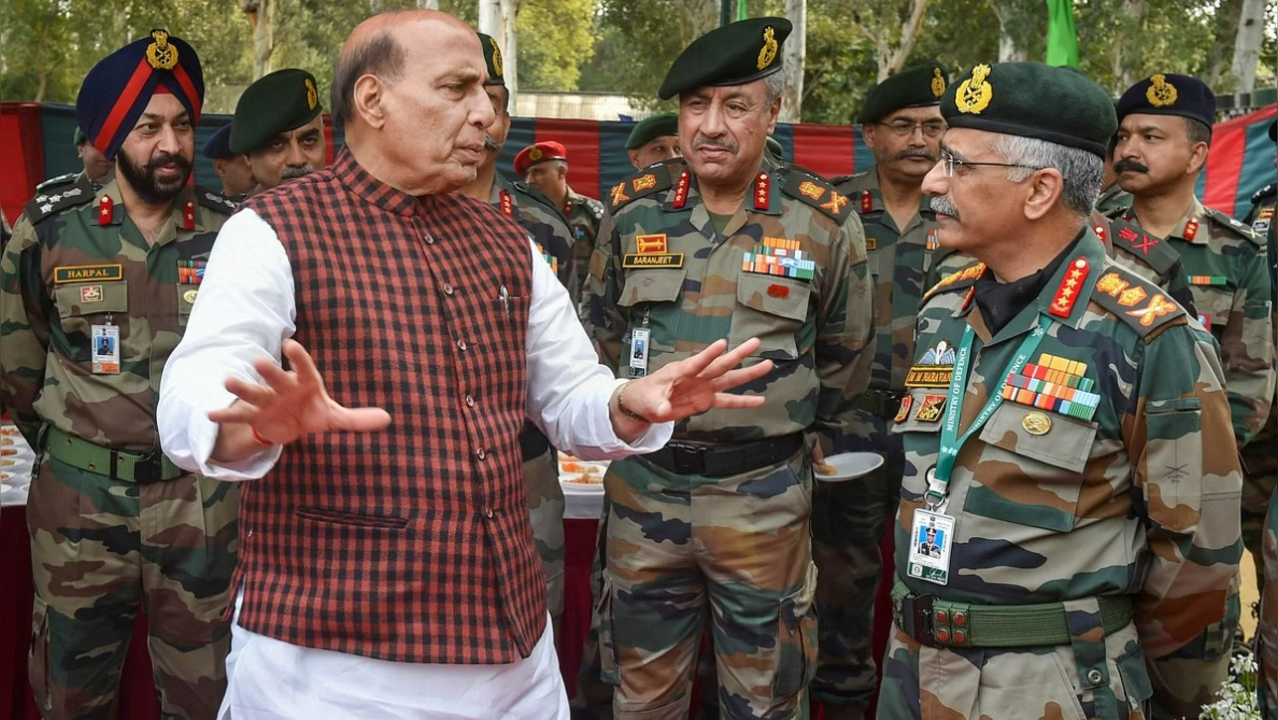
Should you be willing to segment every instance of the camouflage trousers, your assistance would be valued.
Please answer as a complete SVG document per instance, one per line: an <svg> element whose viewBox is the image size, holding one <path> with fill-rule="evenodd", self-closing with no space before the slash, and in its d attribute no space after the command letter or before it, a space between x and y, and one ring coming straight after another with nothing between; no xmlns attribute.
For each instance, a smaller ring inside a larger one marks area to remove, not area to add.
<svg viewBox="0 0 1278 720"><path fill-rule="evenodd" d="M1188 643L1170 655L1149 661L1148 668L1153 694L1149 715L1156 720L1178 720L1183 717L1197 718L1203 705L1213 702L1222 685L1228 678L1234 640L1241 613L1239 574L1235 574L1226 599L1225 619L1214 623Z"/></svg>
<svg viewBox="0 0 1278 720"><path fill-rule="evenodd" d="M1259 694L1263 716L1268 720L1278 719L1278 492L1271 494L1263 541L1264 576L1261 586L1262 599L1257 635L1257 657L1260 665L1259 680Z"/></svg>
<svg viewBox="0 0 1278 720"><path fill-rule="evenodd" d="M604 481L610 509L607 525L607 562L601 601L601 639L603 674L617 676L612 712L617 720L673 720L687 717L692 673L708 609L718 674L720 716L737 720L760 718L783 720L807 716L806 688L816 667L815 567L810 559L811 468L806 449L786 462L733 477L720 478L673 474L638 458L613 463Z"/></svg>
<svg viewBox="0 0 1278 720"><path fill-rule="evenodd" d="M27 510L35 591L29 676L38 707L46 720L110 720L139 601L144 605L149 627L148 645L163 718L214 719L226 687L225 660L230 644L229 623L222 618L228 603L228 584L236 561L238 486L191 475L145 486L122 482L46 458L31 486Z"/></svg>
<svg viewBox="0 0 1278 720"><path fill-rule="evenodd" d="M523 470L530 514L536 548L541 559L547 580L547 604L549 613L556 622L563 612L564 602L565 540L563 521L565 501L558 474L558 464L554 449L524 462Z"/></svg>
<svg viewBox="0 0 1278 720"><path fill-rule="evenodd" d="M827 716L833 720L858 720L864 717L869 699L877 688L876 661L872 646L875 603L883 567L880 545L887 522L895 513L903 469L903 454L900 437L887 435L886 421L882 421L872 434L856 438L857 447L837 447L837 451L873 451L885 457L885 464L872 474L848 482L816 482L813 506L813 558L820 573L816 598L820 620L820 653L817 673L812 684L812 696L826 705Z"/></svg>
<svg viewBox="0 0 1278 720"><path fill-rule="evenodd" d="M1265 573L1263 562L1263 537L1270 500L1278 484L1278 405L1277 404L1262 429L1251 442L1242 449L1241 454L1244 470L1244 480L1241 501L1242 510L1241 529L1244 545L1251 554L1254 562L1258 586L1263 584Z"/></svg>
<svg viewBox="0 0 1278 720"><path fill-rule="evenodd" d="M1145 663L1134 624L1104 638L1095 599L1067 602L1074 639L1069 645L1028 648L933 648L920 645L894 623L885 660L877 712L878 720L958 720L966 717L987 720L1025 720L1033 718L1052 718L1058 720L1144 720L1147 716L1143 709L1150 692ZM1094 622L1079 622L1079 618L1094 618Z"/></svg>

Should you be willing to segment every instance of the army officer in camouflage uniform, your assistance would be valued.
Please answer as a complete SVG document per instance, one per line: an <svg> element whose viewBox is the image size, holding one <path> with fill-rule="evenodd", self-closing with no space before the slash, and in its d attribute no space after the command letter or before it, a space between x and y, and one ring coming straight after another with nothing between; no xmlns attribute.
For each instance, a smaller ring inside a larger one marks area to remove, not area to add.
<svg viewBox="0 0 1278 720"><path fill-rule="evenodd" d="M603 623L612 640L601 639L605 675L617 682L613 715L621 720L681 718L687 714L689 678L708 612L718 667L720 712L727 718L790 718L806 702L804 690L816 667L815 569L810 560L811 446L818 432L839 442L850 426L852 401L867 387L872 329L872 292L861 227L846 197L817 177L780 168L764 157L765 139L775 125L781 102L781 45L792 26L783 18L757 18L716 29L695 41L677 58L660 90L661 98L680 97L679 139L685 159L647 168L615 185L591 266L591 280L605 313L593 319L604 357L624 377L642 377L725 336L735 345L756 334L763 340L757 356L773 360L774 371L743 391L766 397L765 405L745 418L712 411L677 425L673 441L660 452L612 464L605 481L608 504Z"/></svg>
<svg viewBox="0 0 1278 720"><path fill-rule="evenodd" d="M255 194L308 174L325 166L326 150L321 103L317 83L313 75L303 69L289 68L273 72L257 80L246 89L238 101L229 139L230 152L247 156L249 168L258 185L249 194Z"/></svg>
<svg viewBox="0 0 1278 720"><path fill-rule="evenodd" d="M522 182L511 183L496 168L496 162L510 131L509 92L504 83L502 55L495 39L483 33L478 34L484 49L488 76L484 88L493 105L496 120L486 131L484 156L477 169L476 179L461 189L461 193L490 204L500 212L523 226L563 284L568 285L572 277L572 240L564 219L541 193ZM564 578L565 544L563 521L565 501L558 477L558 462L546 436L531 423L525 423L520 435L524 474L535 541L547 579L547 606L556 627L564 606Z"/></svg>
<svg viewBox="0 0 1278 720"><path fill-rule="evenodd" d="M882 468L854 482L817 483L813 512L813 555L821 576L817 596L820 615L821 657L812 695L826 704L826 718L860 720L878 683L871 646L875 598L883 567L879 546L887 520L893 515L902 473L900 439L889 434L892 418L897 414L914 352L914 328L925 277L937 247L935 218L919 185L936 162L940 137L946 128L938 107L949 78L942 66L931 62L906 69L871 90L859 115L865 141L876 157L876 165L857 176L834 179L835 189L850 199L850 207L858 212L865 229L868 263L875 295L875 349L869 389L857 399L850 430L833 450L876 452L886 460Z"/></svg>
<svg viewBox="0 0 1278 720"><path fill-rule="evenodd" d="M139 603L145 605L150 631L149 645L162 712L166 718L213 718L222 698L230 636L223 614L237 545L235 486L199 477L174 466L160 451L155 418L157 395L166 361L183 335L216 234L234 206L220 195L188 184L203 93L199 59L188 44L158 29L98 63L86 78L77 101L77 119L92 143L116 164L116 178L98 189L84 181L51 196L37 196L27 207L0 264L0 394L30 445L42 449L42 463L30 489L28 513L35 592L30 678L37 703L45 718L109 718Z"/></svg>
<svg viewBox="0 0 1278 720"><path fill-rule="evenodd" d="M979 259L925 294L918 325L915 366L945 380L944 387L912 387L894 427L903 437L906 467L896 531L894 618L878 711L880 718L1143 718L1152 687L1146 660L1165 658L1224 616L1226 595L1240 556L1238 513L1241 477L1230 429L1228 401L1213 338L1157 287L1108 258L1086 222L1100 186L1105 148L1117 124L1107 93L1075 71L1032 63L977 65L948 89L940 107L949 127L941 146L941 161L923 181L940 221L940 241ZM917 552L917 543L935 529L941 554Z"/></svg>

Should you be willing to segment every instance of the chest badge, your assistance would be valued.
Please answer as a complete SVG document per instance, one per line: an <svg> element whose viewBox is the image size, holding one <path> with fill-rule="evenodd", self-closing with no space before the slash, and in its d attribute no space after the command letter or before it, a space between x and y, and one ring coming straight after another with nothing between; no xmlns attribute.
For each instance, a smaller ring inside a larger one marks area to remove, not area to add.
<svg viewBox="0 0 1278 720"><path fill-rule="evenodd" d="M1022 419L1022 426L1025 431L1031 435L1036 436L1042 436L1048 433L1052 426L1052 421L1046 414L1039 412L1032 412L1025 415Z"/></svg>
<svg viewBox="0 0 1278 720"><path fill-rule="evenodd" d="M933 423L939 421L942 417L947 400L946 395L934 395L930 394L924 396L913 419L919 422Z"/></svg>
<svg viewBox="0 0 1278 720"><path fill-rule="evenodd" d="M925 387L940 388L949 386L953 372L953 366L956 354L954 349L945 340L941 340L933 347L926 350L917 362L910 368L905 381L905 387Z"/></svg>
<svg viewBox="0 0 1278 720"><path fill-rule="evenodd" d="M1094 392L1095 382L1086 376L1088 367L1085 363L1043 353L1036 363L1026 364L1019 374L1009 375L1001 395L1006 401L1057 413L1090 422L1099 404L1100 395ZM1034 431L1044 426L1040 420L1030 420L1028 415L1021 423L1029 434L1045 434L1050 428L1050 418L1044 416L1048 425L1041 433Z"/></svg>

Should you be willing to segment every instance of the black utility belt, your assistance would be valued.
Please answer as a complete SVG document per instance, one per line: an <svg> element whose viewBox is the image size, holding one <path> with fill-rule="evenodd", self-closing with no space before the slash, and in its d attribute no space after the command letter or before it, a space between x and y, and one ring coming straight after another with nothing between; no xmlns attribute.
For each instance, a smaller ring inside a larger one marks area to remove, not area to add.
<svg viewBox="0 0 1278 720"><path fill-rule="evenodd" d="M804 446L804 437L802 433L794 434L747 443L712 445L672 441L660 450L641 456L645 460L668 471L678 474L693 474L714 477L738 475L780 463L790 458Z"/></svg>

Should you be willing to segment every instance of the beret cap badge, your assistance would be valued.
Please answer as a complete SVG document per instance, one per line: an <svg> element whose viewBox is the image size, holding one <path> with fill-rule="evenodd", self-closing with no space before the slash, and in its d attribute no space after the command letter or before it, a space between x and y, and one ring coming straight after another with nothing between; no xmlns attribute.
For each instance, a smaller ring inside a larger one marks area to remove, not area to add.
<svg viewBox="0 0 1278 720"><path fill-rule="evenodd" d="M306 96L309 109L314 110L318 104L318 92L314 82L311 78L308 77L304 79L307 94Z"/></svg>
<svg viewBox="0 0 1278 720"><path fill-rule="evenodd" d="M982 64L975 67L972 72L972 76L961 84L956 93L955 101L957 109L962 113L980 114L980 112L987 108L992 98L992 86L985 80L991 71L990 65Z"/></svg>
<svg viewBox="0 0 1278 720"><path fill-rule="evenodd" d="M158 70L171 70L178 64L178 51L176 47L168 42L168 33L161 29L153 29L150 34L154 41L147 46L145 53L146 58L151 67Z"/></svg>
<svg viewBox="0 0 1278 720"><path fill-rule="evenodd" d="M528 157L532 161L537 161L541 159L543 154L540 148L533 146L529 151Z"/></svg>
<svg viewBox="0 0 1278 720"><path fill-rule="evenodd" d="M933 75L930 87L933 96L939 98L944 94L946 87L946 82L941 72L941 68L933 68Z"/></svg>
<svg viewBox="0 0 1278 720"><path fill-rule="evenodd" d="M1178 96L1177 90L1174 86L1167 82L1165 76L1161 74L1156 74L1150 77L1151 84L1146 91L1146 98L1153 107L1167 107L1175 104Z"/></svg>
<svg viewBox="0 0 1278 720"><path fill-rule="evenodd" d="M489 38L492 48L492 65L498 76L504 76L503 61L501 52L495 39Z"/></svg>
<svg viewBox="0 0 1278 720"><path fill-rule="evenodd" d="M757 63L757 69L761 71L769 67L775 60L778 50L778 43L775 37L775 33L773 28L771 26L764 28L763 38L764 44L759 53Z"/></svg>

